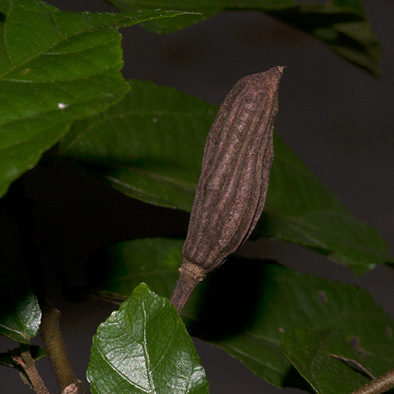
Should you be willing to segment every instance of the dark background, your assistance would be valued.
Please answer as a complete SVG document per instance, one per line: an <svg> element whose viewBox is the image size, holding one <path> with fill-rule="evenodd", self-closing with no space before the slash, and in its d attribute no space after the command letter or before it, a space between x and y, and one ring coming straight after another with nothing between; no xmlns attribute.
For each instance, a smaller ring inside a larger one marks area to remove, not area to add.
<svg viewBox="0 0 394 394"><path fill-rule="evenodd" d="M394 254L393 212L394 188L393 172L394 164L393 102L394 72L393 28L394 2L390 0L369 0L364 2L367 16L382 45L382 77L377 79L342 60L313 38L259 13L222 13L207 21L173 34L155 35L137 26L122 30L125 66L123 72L125 77L145 79L172 86L218 105L238 78L279 65L287 66L281 85L276 128L281 136L293 150L345 204L357 218L375 227L387 241ZM44 219L42 225L45 236L52 246L52 255L65 267L70 266L74 281L78 284L78 267L97 249L110 233L113 238L126 234L130 237L154 232L183 233L187 224L187 215L158 209L152 214L152 207L136 202L111 191L108 187L77 173L71 167L63 166L54 170L40 170L28 175ZM357 279L349 271L313 252L297 246L264 240L245 244L241 251L244 255L274 258L291 267L320 276L359 284L371 291L377 301L394 317L394 304L392 300L393 271L383 265ZM113 306L104 302L70 303L59 298L57 306L62 310L62 328L70 356L80 378L84 377L89 358L91 339L97 327L113 311ZM209 379L212 394L275 393L280 391L268 385L222 351L197 340L196 345ZM0 394L32 392L23 386L15 371L2 367L0 371ZM110 7L98 1L56 1L52 3L63 10L113 11ZM56 390L47 359L37 364L52 393ZM0 352L15 345L10 341L0 337ZM282 389L283 394L302 393L294 389ZM152 222L145 222L148 212L152 215ZM141 215L135 218L135 207Z"/></svg>

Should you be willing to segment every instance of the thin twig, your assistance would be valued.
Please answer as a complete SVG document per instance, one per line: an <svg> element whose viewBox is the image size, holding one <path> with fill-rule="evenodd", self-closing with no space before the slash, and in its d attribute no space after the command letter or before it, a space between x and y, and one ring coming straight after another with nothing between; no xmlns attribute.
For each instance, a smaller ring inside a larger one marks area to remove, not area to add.
<svg viewBox="0 0 394 394"><path fill-rule="evenodd" d="M20 345L22 347L9 353L15 364L19 366L25 373L27 377L27 382L30 386L32 390L39 394L50 394L39 374L37 370L33 359L30 353L28 345L25 349L25 345Z"/></svg>
<svg viewBox="0 0 394 394"><path fill-rule="evenodd" d="M352 392L351 394L379 394L384 393L393 388L394 388L394 370L393 368L379 377L374 379L358 389Z"/></svg>

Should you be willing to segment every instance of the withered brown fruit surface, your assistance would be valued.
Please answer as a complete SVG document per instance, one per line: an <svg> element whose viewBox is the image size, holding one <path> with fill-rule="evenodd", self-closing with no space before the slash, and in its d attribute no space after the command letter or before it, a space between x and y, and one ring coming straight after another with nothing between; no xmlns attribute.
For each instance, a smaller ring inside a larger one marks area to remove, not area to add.
<svg viewBox="0 0 394 394"><path fill-rule="evenodd" d="M278 96L279 82L285 68L278 66L264 72L247 76L238 81L228 94L220 107L216 118L208 135L204 151L201 174L199 180L191 213L187 235L183 250L183 263L180 269L180 277L171 299L174 306L180 312L192 291L208 272L215 269L249 237L261 215L264 205L268 187L271 166L274 154L273 145L273 124L278 108Z"/></svg>

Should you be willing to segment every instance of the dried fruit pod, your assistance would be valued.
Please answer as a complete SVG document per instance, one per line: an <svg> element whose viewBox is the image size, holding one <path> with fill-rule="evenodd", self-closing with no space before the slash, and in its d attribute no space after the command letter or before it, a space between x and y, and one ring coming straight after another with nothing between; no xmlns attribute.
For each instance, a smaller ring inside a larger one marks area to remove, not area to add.
<svg viewBox="0 0 394 394"><path fill-rule="evenodd" d="M249 237L259 219L264 206L273 156L273 123L278 107L278 93L279 83L284 67L274 67L267 71L245 77L238 81L228 94L220 107L216 118L208 135L205 147L201 174L197 187L190 218L187 236L183 249L183 263L180 269L180 277L171 299L175 307L180 311L194 287L203 279L208 272L215 269Z"/></svg>

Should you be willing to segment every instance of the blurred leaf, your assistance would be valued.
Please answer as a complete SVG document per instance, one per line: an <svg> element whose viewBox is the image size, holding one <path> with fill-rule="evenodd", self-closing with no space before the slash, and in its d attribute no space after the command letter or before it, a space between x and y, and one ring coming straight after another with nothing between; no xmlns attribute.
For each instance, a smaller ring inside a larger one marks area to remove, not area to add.
<svg viewBox="0 0 394 394"><path fill-rule="evenodd" d="M274 136L275 157L271 172L270 183L266 201L266 206L255 232L255 236L261 235L305 246L325 255L330 259L349 267L355 274L360 274L372 268L374 264L392 262L393 258L389 254L387 244L377 231L365 223L358 221L342 204L291 151L280 138Z"/></svg>
<svg viewBox="0 0 394 394"><path fill-rule="evenodd" d="M99 251L91 260L91 264L89 268L90 275L89 276L93 286L97 286L101 290L106 292L101 292L100 297L104 298L108 297L109 301L124 301L124 298L113 300L118 295L128 296L134 288L138 286L142 281L148 284L149 288L154 292L160 295L170 297L179 274L178 270L182 261L182 256L181 249L185 240L179 240L164 238L145 238L116 244Z"/></svg>
<svg viewBox="0 0 394 394"><path fill-rule="evenodd" d="M379 41L365 17L360 2L352 0L333 2L333 4L308 4L305 2L285 9L267 10L268 14L294 27L314 36L328 46L332 51L346 60L374 75L380 75L380 70L379 63L381 55Z"/></svg>
<svg viewBox="0 0 394 394"><path fill-rule="evenodd" d="M175 89L156 85L150 82L131 81L132 89L121 102L96 116L75 123L60 145L61 152L76 160L83 167L129 196L156 205L190 211L200 171L205 139L215 117L217 108L198 99L181 93ZM331 259L347 266L359 274L377 264L391 261L385 242L374 229L354 219L348 211L294 155L276 134L274 140L275 155L266 203L262 218L256 228L254 235L271 237L303 245L326 255Z"/></svg>
<svg viewBox="0 0 394 394"><path fill-rule="evenodd" d="M314 387L325 384L323 364L309 362L315 354L325 362L329 360L328 368L340 371L340 376L345 377L354 386L367 380L341 360L347 358L362 366L376 377L394 365L394 341L393 336L394 322L373 299L367 291L357 286L318 278L292 270L271 262L243 259L232 257L220 269L208 276L192 295L181 314L192 334L221 348L243 363L258 376L278 387L292 386L307 389L303 380L283 352L281 346L304 377L308 379ZM175 285L181 260L181 241L157 238L137 240L114 245L101 254L103 260L91 260L97 274L95 284L99 297L118 300L129 295L129 289L142 281L155 288L163 296L169 297ZM319 365L323 369L320 376L315 370ZM329 346L326 346L326 335L330 336ZM310 374L315 374L316 382L311 380ZM334 326L336 335L329 334ZM308 344L299 343L303 337Z"/></svg>
<svg viewBox="0 0 394 394"><path fill-rule="evenodd" d="M122 66L121 35L115 30L155 18L172 17L180 12L150 10L137 12L110 14L63 12L43 2L30 0L11 1L7 0L0 0L0 7L3 16L0 21L0 197L6 192L10 183L37 163L41 155L58 141L67 131L73 120L94 114L108 107L121 98L130 89L120 72Z"/></svg>
<svg viewBox="0 0 394 394"><path fill-rule="evenodd" d="M16 366L11 357L8 353L0 353L0 363L1 365L10 367L15 368Z"/></svg>
<svg viewBox="0 0 394 394"><path fill-rule="evenodd" d="M99 327L94 337L90 362L87 373L92 393L125 393L209 393L208 382L193 343L175 309L167 300L152 293L145 284L141 284L133 292L128 300L120 306L119 311L115 312L103 323Z"/></svg>
<svg viewBox="0 0 394 394"><path fill-rule="evenodd" d="M173 88L161 87L153 83L135 80L130 82L132 89L128 95L114 107L96 116L75 123L60 145L61 151L85 166L98 176L108 181L116 188L127 195L155 205L190 211L194 196L195 188L200 174L202 157L206 135L216 115L217 108L196 98L183 94Z"/></svg>
<svg viewBox="0 0 394 394"><path fill-rule="evenodd" d="M379 66L380 50L377 38L371 29L364 15L360 0L344 0L325 2L329 4L319 4L313 1L279 0L251 0L247 1L223 0L213 2L209 0L185 0L181 2L174 0L149 1L131 0L106 0L123 11L139 9L176 9L200 12L202 16L194 15L168 20L160 20L144 23L145 28L159 33L175 31L182 28L196 23L208 18L221 11L229 10L248 11L261 11L276 18L317 38L327 45L332 51L347 60L373 74L379 74Z"/></svg>
<svg viewBox="0 0 394 394"><path fill-rule="evenodd" d="M351 367L350 361L358 359L368 363L369 359L373 359L372 355L366 354L364 349L358 348L352 345L341 337L338 332L332 329L320 330L312 330L305 329L291 331L283 336L281 346L285 353L300 373L310 384L316 393L323 394L349 394L369 381L367 368L358 362L353 361L354 368ZM379 364L377 368L379 371Z"/></svg>
<svg viewBox="0 0 394 394"><path fill-rule="evenodd" d="M8 337L20 343L29 344L31 338L35 337L38 333L41 320L41 312L36 298L24 281L23 281L15 275L10 276L0 276L0 334Z"/></svg>

